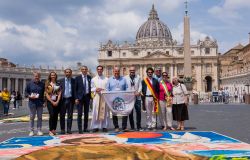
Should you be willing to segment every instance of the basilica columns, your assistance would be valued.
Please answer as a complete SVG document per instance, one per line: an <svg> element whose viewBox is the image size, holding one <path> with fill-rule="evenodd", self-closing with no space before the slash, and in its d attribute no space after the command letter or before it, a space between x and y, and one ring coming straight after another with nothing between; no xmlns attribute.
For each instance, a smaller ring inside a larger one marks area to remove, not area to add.
<svg viewBox="0 0 250 160"><path fill-rule="evenodd" d="M18 91L18 78L15 78L15 83L14 81L15 85L14 84L15 87L15 91Z"/></svg>
<svg viewBox="0 0 250 160"><path fill-rule="evenodd" d="M4 89L2 87L2 77L0 77L0 90Z"/></svg>
<svg viewBox="0 0 250 160"><path fill-rule="evenodd" d="M170 78L172 79L174 76L173 64L171 64L170 69Z"/></svg>
<svg viewBox="0 0 250 160"><path fill-rule="evenodd" d="M11 82L10 78L7 78L7 88L10 92L11 86Z"/></svg>
<svg viewBox="0 0 250 160"><path fill-rule="evenodd" d="M26 82L26 79L23 79L23 95L25 95Z"/></svg>

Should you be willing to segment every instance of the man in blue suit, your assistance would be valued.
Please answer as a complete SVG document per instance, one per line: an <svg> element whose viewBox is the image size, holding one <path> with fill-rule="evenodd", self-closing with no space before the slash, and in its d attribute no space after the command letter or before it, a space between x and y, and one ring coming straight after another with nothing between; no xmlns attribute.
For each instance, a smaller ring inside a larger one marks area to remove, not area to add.
<svg viewBox="0 0 250 160"><path fill-rule="evenodd" d="M73 114L74 104L75 98L74 94L75 85L75 81L72 77L72 70L69 68L68 68L64 70L65 78L60 79L60 82L62 90L60 114L60 118L61 134L65 134L65 115L67 111L67 132L68 134L72 134L71 130L72 126Z"/></svg>
<svg viewBox="0 0 250 160"><path fill-rule="evenodd" d="M90 132L87 130L88 126L89 108L90 101L91 97L91 77L87 74L88 72L88 70L87 66L82 66L81 69L82 74L76 77L75 80L75 104L77 105L77 109L78 113L77 120L79 133L88 132ZM83 129L85 130L82 130L82 114L84 108L84 124Z"/></svg>

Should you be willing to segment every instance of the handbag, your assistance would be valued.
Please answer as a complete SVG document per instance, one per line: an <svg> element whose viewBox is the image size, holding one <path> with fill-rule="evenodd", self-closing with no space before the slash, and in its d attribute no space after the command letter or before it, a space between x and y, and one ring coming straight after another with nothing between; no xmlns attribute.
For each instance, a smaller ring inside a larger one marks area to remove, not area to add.
<svg viewBox="0 0 250 160"><path fill-rule="evenodd" d="M189 100L189 96L185 95L184 90L183 92L182 84L180 84L181 89L183 94L186 98L187 103L184 104L187 106L188 106Z"/></svg>

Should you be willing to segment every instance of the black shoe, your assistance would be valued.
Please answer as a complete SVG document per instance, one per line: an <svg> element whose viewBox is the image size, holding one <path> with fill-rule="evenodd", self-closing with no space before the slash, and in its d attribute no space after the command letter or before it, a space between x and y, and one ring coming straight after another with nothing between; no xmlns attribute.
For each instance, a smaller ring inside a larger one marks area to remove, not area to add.
<svg viewBox="0 0 250 160"><path fill-rule="evenodd" d="M85 128L83 132L87 133L88 132L90 131L86 129Z"/></svg>
<svg viewBox="0 0 250 160"><path fill-rule="evenodd" d="M69 130L68 129L67 134L71 134L73 133Z"/></svg>
<svg viewBox="0 0 250 160"><path fill-rule="evenodd" d="M103 128L102 131L104 132L108 132L107 128Z"/></svg>
<svg viewBox="0 0 250 160"><path fill-rule="evenodd" d="M81 130L79 130L79 134L83 134L83 131Z"/></svg>
<svg viewBox="0 0 250 160"><path fill-rule="evenodd" d="M65 130L61 130L61 134L65 134Z"/></svg>
<svg viewBox="0 0 250 160"><path fill-rule="evenodd" d="M124 128L123 127L122 132L128 132L129 130L130 129Z"/></svg>
<svg viewBox="0 0 250 160"><path fill-rule="evenodd" d="M100 129L97 128L93 129L93 131L94 133L100 131L98 130Z"/></svg>
<svg viewBox="0 0 250 160"><path fill-rule="evenodd" d="M130 129L131 133L132 132L136 130L133 128Z"/></svg>

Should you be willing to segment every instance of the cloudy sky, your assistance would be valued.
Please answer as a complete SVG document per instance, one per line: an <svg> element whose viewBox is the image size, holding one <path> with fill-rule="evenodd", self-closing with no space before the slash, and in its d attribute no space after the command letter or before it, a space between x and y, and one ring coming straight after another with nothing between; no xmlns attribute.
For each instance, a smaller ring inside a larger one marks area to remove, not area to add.
<svg viewBox="0 0 250 160"><path fill-rule="evenodd" d="M183 34L184 0L0 0L0 57L6 58L15 63L21 65L32 66L30 65L41 66L75 66L76 62L81 62L93 68L97 63L98 49L101 43L105 43L110 39L114 42L122 43L126 40L132 42L134 42L137 31L142 23L147 20L149 11L154 3L160 19L169 27L174 39L181 43ZM189 0L189 14L191 18L191 39L194 44L198 39L202 39L207 35L217 40L219 45L219 51L223 53L239 43L247 44L249 40L250 24L249 18L250 12L250 0Z"/></svg>

